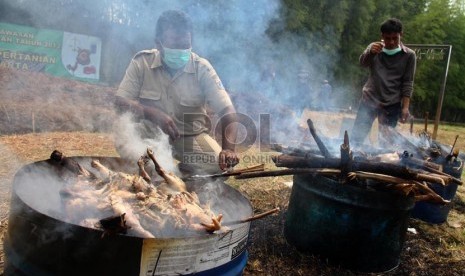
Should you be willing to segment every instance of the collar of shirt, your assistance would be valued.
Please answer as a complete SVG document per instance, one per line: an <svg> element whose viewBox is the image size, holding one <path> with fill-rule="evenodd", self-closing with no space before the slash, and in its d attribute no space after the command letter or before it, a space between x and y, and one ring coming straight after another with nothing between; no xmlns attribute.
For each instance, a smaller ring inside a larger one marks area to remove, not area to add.
<svg viewBox="0 0 465 276"><path fill-rule="evenodd" d="M153 61L150 67L153 69L159 67L163 66L163 64L161 58L161 53L157 50L156 49ZM184 72L189 73L195 73L195 68L193 58L193 53L191 53L191 56L188 62L184 68L183 69Z"/></svg>
<svg viewBox="0 0 465 276"><path fill-rule="evenodd" d="M407 53L408 51L407 52L407 47L401 42L399 45L401 48L403 52Z"/></svg>

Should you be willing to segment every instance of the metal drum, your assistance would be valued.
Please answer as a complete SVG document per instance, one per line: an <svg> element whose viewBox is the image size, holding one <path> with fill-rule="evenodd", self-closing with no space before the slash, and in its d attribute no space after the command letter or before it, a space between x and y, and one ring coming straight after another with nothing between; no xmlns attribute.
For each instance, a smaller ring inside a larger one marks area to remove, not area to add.
<svg viewBox="0 0 465 276"><path fill-rule="evenodd" d="M375 191L348 185L344 185L327 177L316 175L295 175L285 223L284 235L289 244L294 245L300 252L319 255L338 265L360 272L383 272L391 270L398 266L401 253L405 238L410 212L414 204L413 197L404 197L384 191Z"/></svg>
<svg viewBox="0 0 465 276"><path fill-rule="evenodd" d="M411 216L426 222L436 224L440 224L446 222L450 211L453 205L451 204L443 205L425 202L417 202L413 208ZM464 166L462 158L457 158L448 162L444 157L440 157L433 160L432 161L443 166L443 171L448 174L456 178L460 179L463 172L463 168ZM438 183L430 183L428 186L444 199L452 201L457 193L458 185L454 183L449 183L448 185L444 186Z"/></svg>
<svg viewBox="0 0 465 276"><path fill-rule="evenodd" d="M42 161L23 166L14 177L8 230L4 243L4 250L6 258L5 275L125 275L182 275L186 274L207 275L241 275L247 260L247 245L250 222L230 226L228 231L210 234L206 233L194 236L145 238L119 234L102 237L102 231L77 225L66 221L61 206L60 190L64 184L61 172L47 161ZM190 191L195 191L202 202L208 201L214 213L223 213L225 222L239 220L253 215L251 202L235 189L221 181L217 181L210 183L186 182ZM118 158L86 157L72 157L88 170L92 170L89 163L93 159L99 159L101 163L116 171L128 171L128 166Z"/></svg>

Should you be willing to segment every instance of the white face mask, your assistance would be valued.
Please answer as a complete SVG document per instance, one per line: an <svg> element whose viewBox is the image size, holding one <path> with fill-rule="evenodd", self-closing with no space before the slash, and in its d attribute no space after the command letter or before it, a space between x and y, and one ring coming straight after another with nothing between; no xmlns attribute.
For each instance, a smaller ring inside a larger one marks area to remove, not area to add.
<svg viewBox="0 0 465 276"><path fill-rule="evenodd" d="M388 55L393 55L401 51L401 47L399 45L398 47L394 49L390 49L382 48L382 51Z"/></svg>

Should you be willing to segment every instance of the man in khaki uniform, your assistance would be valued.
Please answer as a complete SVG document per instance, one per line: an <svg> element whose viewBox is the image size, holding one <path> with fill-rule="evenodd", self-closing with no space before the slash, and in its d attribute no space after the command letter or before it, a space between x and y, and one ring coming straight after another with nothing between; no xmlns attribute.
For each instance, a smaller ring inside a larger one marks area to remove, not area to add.
<svg viewBox="0 0 465 276"><path fill-rule="evenodd" d="M234 123L236 119L234 107L217 74L209 62L191 51L192 43L192 24L190 19L184 12L170 10L163 13L157 21L156 34L156 49L141 51L132 59L117 92L116 103L120 109L129 110L136 114L144 126L144 135L149 138L154 138L158 127L169 136L174 152L174 157L181 162L181 168L186 168L195 172L216 173L232 167L238 163L235 147L237 128ZM222 137L222 142L221 146L208 134L210 121L207 115L207 106L221 117Z"/></svg>

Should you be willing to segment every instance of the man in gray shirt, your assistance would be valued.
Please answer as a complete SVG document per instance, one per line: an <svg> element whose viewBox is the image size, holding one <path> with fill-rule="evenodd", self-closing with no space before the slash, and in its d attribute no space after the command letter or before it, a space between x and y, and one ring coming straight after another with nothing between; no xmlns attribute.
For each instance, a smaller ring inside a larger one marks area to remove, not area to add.
<svg viewBox="0 0 465 276"><path fill-rule="evenodd" d="M369 68L370 72L368 79L363 88L358 112L354 124L351 136L352 140L357 143L363 143L370 130L375 119L378 118L379 127L395 127L398 121L405 123L410 116L409 109L410 101L413 91L414 76L416 67L416 56L414 51L402 44L401 37L403 35L402 24L400 20L392 18L382 23L380 30L382 39L380 42L372 42L360 56L360 65Z"/></svg>

